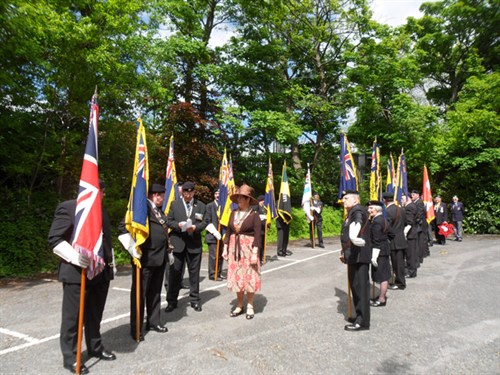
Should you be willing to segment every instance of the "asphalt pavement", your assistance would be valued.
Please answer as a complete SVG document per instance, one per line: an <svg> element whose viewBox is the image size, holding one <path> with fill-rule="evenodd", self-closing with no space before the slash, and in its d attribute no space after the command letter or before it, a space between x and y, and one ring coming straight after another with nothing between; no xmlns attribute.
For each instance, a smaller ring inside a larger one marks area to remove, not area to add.
<svg viewBox="0 0 500 375"><path fill-rule="evenodd" d="M407 289L403 291L389 291L386 307L371 308L371 327L369 331L355 332L344 331L348 311L346 266L339 261L339 238L326 238L324 249L306 247L307 241L297 241L289 244L293 255L285 258L275 256L276 245L268 245L268 259L262 270L262 291L255 296L255 318L247 321L244 315L234 318L228 316L236 301L235 294L227 290L225 282L209 281L207 274L207 257L204 253L201 276L203 312L196 312L188 306L187 291L182 290L178 308L169 314L162 311L162 319L169 329L167 333L149 332L142 343L133 342L129 334L129 292L131 281L130 268L121 268L111 285L101 329L105 347L117 355L117 360L108 362L88 357L84 343L82 357L91 374L213 374L221 375L270 374L500 374L500 236L466 236L463 242L448 241L445 246L434 245L418 272L418 277L407 281ZM0 287L0 374L70 374L63 367L59 345L62 287L54 278L39 280L10 282Z"/></svg>

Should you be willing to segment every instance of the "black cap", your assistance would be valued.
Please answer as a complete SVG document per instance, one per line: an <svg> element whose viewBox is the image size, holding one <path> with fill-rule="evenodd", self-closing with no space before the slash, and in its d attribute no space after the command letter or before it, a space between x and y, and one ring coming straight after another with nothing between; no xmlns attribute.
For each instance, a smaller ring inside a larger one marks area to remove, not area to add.
<svg viewBox="0 0 500 375"><path fill-rule="evenodd" d="M189 180L182 185L182 191L185 192L190 192L194 191L195 187L195 184Z"/></svg>
<svg viewBox="0 0 500 375"><path fill-rule="evenodd" d="M412 194L416 194L420 195L420 192L416 190L412 190L411 193Z"/></svg>
<svg viewBox="0 0 500 375"><path fill-rule="evenodd" d="M391 192L384 192L382 195L383 199L390 201L392 201L394 198L394 194Z"/></svg>
<svg viewBox="0 0 500 375"><path fill-rule="evenodd" d="M263 195L259 195L257 199L259 201L264 201L265 200L265 196Z"/></svg>
<svg viewBox="0 0 500 375"><path fill-rule="evenodd" d="M219 188L217 188L214 190L214 194L217 193L221 192L220 191Z"/></svg>
<svg viewBox="0 0 500 375"><path fill-rule="evenodd" d="M153 184L150 190L150 193L165 193L165 187L163 185L159 184Z"/></svg>
<svg viewBox="0 0 500 375"><path fill-rule="evenodd" d="M359 195L359 192L356 190L346 190L342 192L342 197L344 197L346 195L350 194L354 194Z"/></svg>
<svg viewBox="0 0 500 375"><path fill-rule="evenodd" d="M99 185L100 189L105 189L106 186L105 185L104 181L99 178Z"/></svg>
<svg viewBox="0 0 500 375"><path fill-rule="evenodd" d="M382 202L381 202L377 200L370 200L367 204L367 206L378 206L383 207L383 206Z"/></svg>

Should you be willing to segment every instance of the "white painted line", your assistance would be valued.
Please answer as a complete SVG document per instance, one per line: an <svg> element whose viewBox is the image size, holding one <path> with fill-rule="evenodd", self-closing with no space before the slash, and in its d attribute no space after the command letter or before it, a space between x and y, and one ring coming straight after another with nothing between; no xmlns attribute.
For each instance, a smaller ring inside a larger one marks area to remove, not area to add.
<svg viewBox="0 0 500 375"><path fill-rule="evenodd" d="M8 353L13 352L59 338L61 336L58 334L41 339L36 339L18 332L8 330L4 328L0 328L0 333L16 337L27 341L29 342L6 349L0 350L0 356ZM265 274L269 273L298 264L320 257L341 251L341 249L329 251L323 251L319 254L306 258L298 260L280 258L279 261L286 260L287 263L277 267L263 271L261 271L261 274ZM109 323L118 320L129 317L130 313L124 313L101 321L101 324ZM219 289L227 287L226 283L222 283L217 285L200 290L201 292ZM111 288L115 290L130 292L130 289L122 288ZM189 297L189 293L187 293L178 297L179 300ZM166 304L165 300L162 304ZM166 296L163 293L162 296Z"/></svg>

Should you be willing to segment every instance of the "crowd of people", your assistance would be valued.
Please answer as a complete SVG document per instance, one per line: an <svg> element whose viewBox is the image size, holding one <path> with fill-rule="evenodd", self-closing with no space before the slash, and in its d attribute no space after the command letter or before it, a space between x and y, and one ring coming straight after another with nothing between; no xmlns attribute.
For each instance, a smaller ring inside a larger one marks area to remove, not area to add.
<svg viewBox="0 0 500 375"><path fill-rule="evenodd" d="M229 313L230 318L245 314L247 320L254 319L254 296L261 288L261 268L264 258L265 233L268 227L264 197L254 198L254 189L243 183L229 199L237 206L232 211L223 237L218 214L218 189L214 193L214 200L206 205L195 197L195 183L188 181L181 185L179 199L172 201L167 215L162 211L165 195L165 187L154 183L148 191L148 204L149 236L139 247L122 220L118 227L120 243L130 253L132 269L132 284L130 298L130 334L136 342L143 341L146 330L164 334L168 330L161 320L161 289L164 282L167 292L167 314L177 309L180 289L187 287L182 284L184 271L187 267L189 279L189 305L196 312L202 312L202 302L200 296L200 272L202 256L202 233L209 248L209 279L215 281L227 280L227 288L236 294L236 304ZM395 205L392 193L383 193L384 202L368 201L368 208L361 206L358 191L345 191L343 203L347 213L341 232L341 261L347 264L349 284L352 291L355 313L344 328L348 331L368 330L370 326L370 307L386 306L387 289L405 290L406 279L417 277L417 271L429 251L430 241L424 206L418 192L413 190L410 197L404 197L402 205ZM89 264L89 259L74 250L71 244L75 219L76 200L62 202L57 208L49 234L49 243L60 258L59 279L63 284L63 302L60 343L63 356L63 367L77 373L77 330L81 273ZM101 339L100 326L110 281L116 271L108 216L103 208L103 243L105 267L103 272L86 284L85 302L85 339L89 355L105 360L116 360L114 353L105 349ZM314 219L310 225L311 247L315 245L315 231L319 247L324 248L322 233L322 216L323 204L315 192L311 207ZM448 219L446 206L438 195L435 207L435 220L428 228L433 228L438 243L444 245L446 236L438 230ZM279 215L276 224L278 234L277 255L282 257L292 255L288 249L289 223ZM463 205L455 195L450 210L457 242L462 240ZM380 294L376 299L370 300L369 269L371 264L373 282L380 284ZM78 372L85 375L90 370L82 363ZM222 273L224 259L227 263L227 276ZM101 181L101 193L104 197L104 185Z"/></svg>
<svg viewBox="0 0 500 375"><path fill-rule="evenodd" d="M349 284L352 292L355 314L348 319L350 323L345 326L345 331L355 331L370 330L370 307L384 307L387 302L387 290L404 290L406 286L406 279L417 277L417 272L426 258L430 255L429 246L433 246L432 234L430 237L428 228L434 228L437 244L445 245L448 234L442 230L447 227L447 208L438 195L435 199L434 212L434 220L428 222L424 204L418 191L413 190L409 197L403 196L401 205L395 204L393 193L383 193L383 201L369 200L367 209L360 204L360 197L358 191L348 190L343 195L342 199L347 215L342 226L341 237L342 248L340 260L347 264ZM451 208L455 240L462 241L463 204L454 196ZM369 269L371 264L371 282L379 284L379 296L370 300L370 288Z"/></svg>

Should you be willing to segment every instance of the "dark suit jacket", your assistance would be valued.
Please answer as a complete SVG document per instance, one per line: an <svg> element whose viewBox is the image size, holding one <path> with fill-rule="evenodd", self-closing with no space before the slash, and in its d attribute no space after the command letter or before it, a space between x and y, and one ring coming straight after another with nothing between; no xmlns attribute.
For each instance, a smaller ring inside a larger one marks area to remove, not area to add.
<svg viewBox="0 0 500 375"><path fill-rule="evenodd" d="M417 207L415 203L414 202L410 202L405 208L406 216L406 225L410 225L412 227L411 228L407 235L407 239L416 239L418 236L419 227L420 227L417 222L418 219L417 214Z"/></svg>
<svg viewBox="0 0 500 375"><path fill-rule="evenodd" d="M404 228L406 224L406 212L405 208L397 206L396 204L392 204L386 209L387 215L387 219L391 227L391 231L394 235L394 238L390 242L390 246L391 250L399 250L407 248L407 241L404 235Z"/></svg>
<svg viewBox="0 0 500 375"><path fill-rule="evenodd" d="M183 200L179 199L172 202L167 218L167 226L172 229L170 235L170 239L175 253L180 253L186 248L189 253L202 253L202 242L201 233L206 227L208 223L205 220L205 213L206 209L205 204L195 199L194 200L194 205L190 217L197 230L191 233L182 232L178 224L188 219Z"/></svg>
<svg viewBox="0 0 500 375"><path fill-rule="evenodd" d="M166 260L168 243L168 238L163 227L154 213L149 200L148 203L149 234L149 236L145 242L140 247L142 254L140 261L143 267L159 267L163 265ZM118 226L118 230L120 234L128 233L127 232L124 219ZM164 221L166 221L165 215L160 212Z"/></svg>
<svg viewBox="0 0 500 375"><path fill-rule="evenodd" d="M315 219L315 222L322 222L322 215L323 207L323 203L322 201L318 201L316 202L313 200L312 199L311 208L313 207L320 208L320 213L316 212L316 210L312 210L313 215Z"/></svg>
<svg viewBox="0 0 500 375"><path fill-rule="evenodd" d="M372 248L370 236L370 224L367 209L358 204L351 208L348 213L346 220L345 219L342 226L341 239L342 248L344 251L345 257L347 264L366 263L370 263L372 254ZM361 224L361 230L357 237L365 239L365 245L361 247L352 244L349 237L349 227L352 222Z"/></svg>
<svg viewBox="0 0 500 375"><path fill-rule="evenodd" d="M416 206L417 211L416 212L416 218L418 226L418 232L422 232L423 231L424 223L426 220L426 209L424 204L422 200L419 198L414 202Z"/></svg>
<svg viewBox="0 0 500 375"><path fill-rule="evenodd" d="M206 220L207 225L211 223L214 225L217 230L219 230L218 226L219 222L218 215L217 217L217 212L218 206L217 206L215 201L212 201L206 205L205 222ZM217 239L210 233L207 230L205 237L205 242L208 244L213 244L217 243Z"/></svg>
<svg viewBox="0 0 500 375"><path fill-rule="evenodd" d="M370 227L370 237L372 248L377 248L381 250L379 256L390 256L390 249L389 244L388 235L390 228L389 223L384 219L383 215L378 215L372 219Z"/></svg>
<svg viewBox="0 0 500 375"><path fill-rule="evenodd" d="M76 200L69 200L59 204L56 209L54 219L50 228L48 238L49 245L53 248L63 241L66 241L71 244L73 239L73 234L75 218L76 204ZM103 237L104 256L105 266L101 274L91 280L87 280L87 284L98 283L111 280L113 279L112 256L112 245L111 232L108 215L103 207L102 215ZM67 283L80 284L82 268L65 261L62 258L59 267L58 277L59 281Z"/></svg>
<svg viewBox="0 0 500 375"><path fill-rule="evenodd" d="M450 205L451 217L453 222L462 221L463 221L463 216L464 206L462 202L456 202L458 203L453 203Z"/></svg>
<svg viewBox="0 0 500 375"><path fill-rule="evenodd" d="M435 216L435 223L440 226L443 222L447 222L448 221L448 217L447 208L445 203L441 202L439 206L439 207L434 206Z"/></svg>

